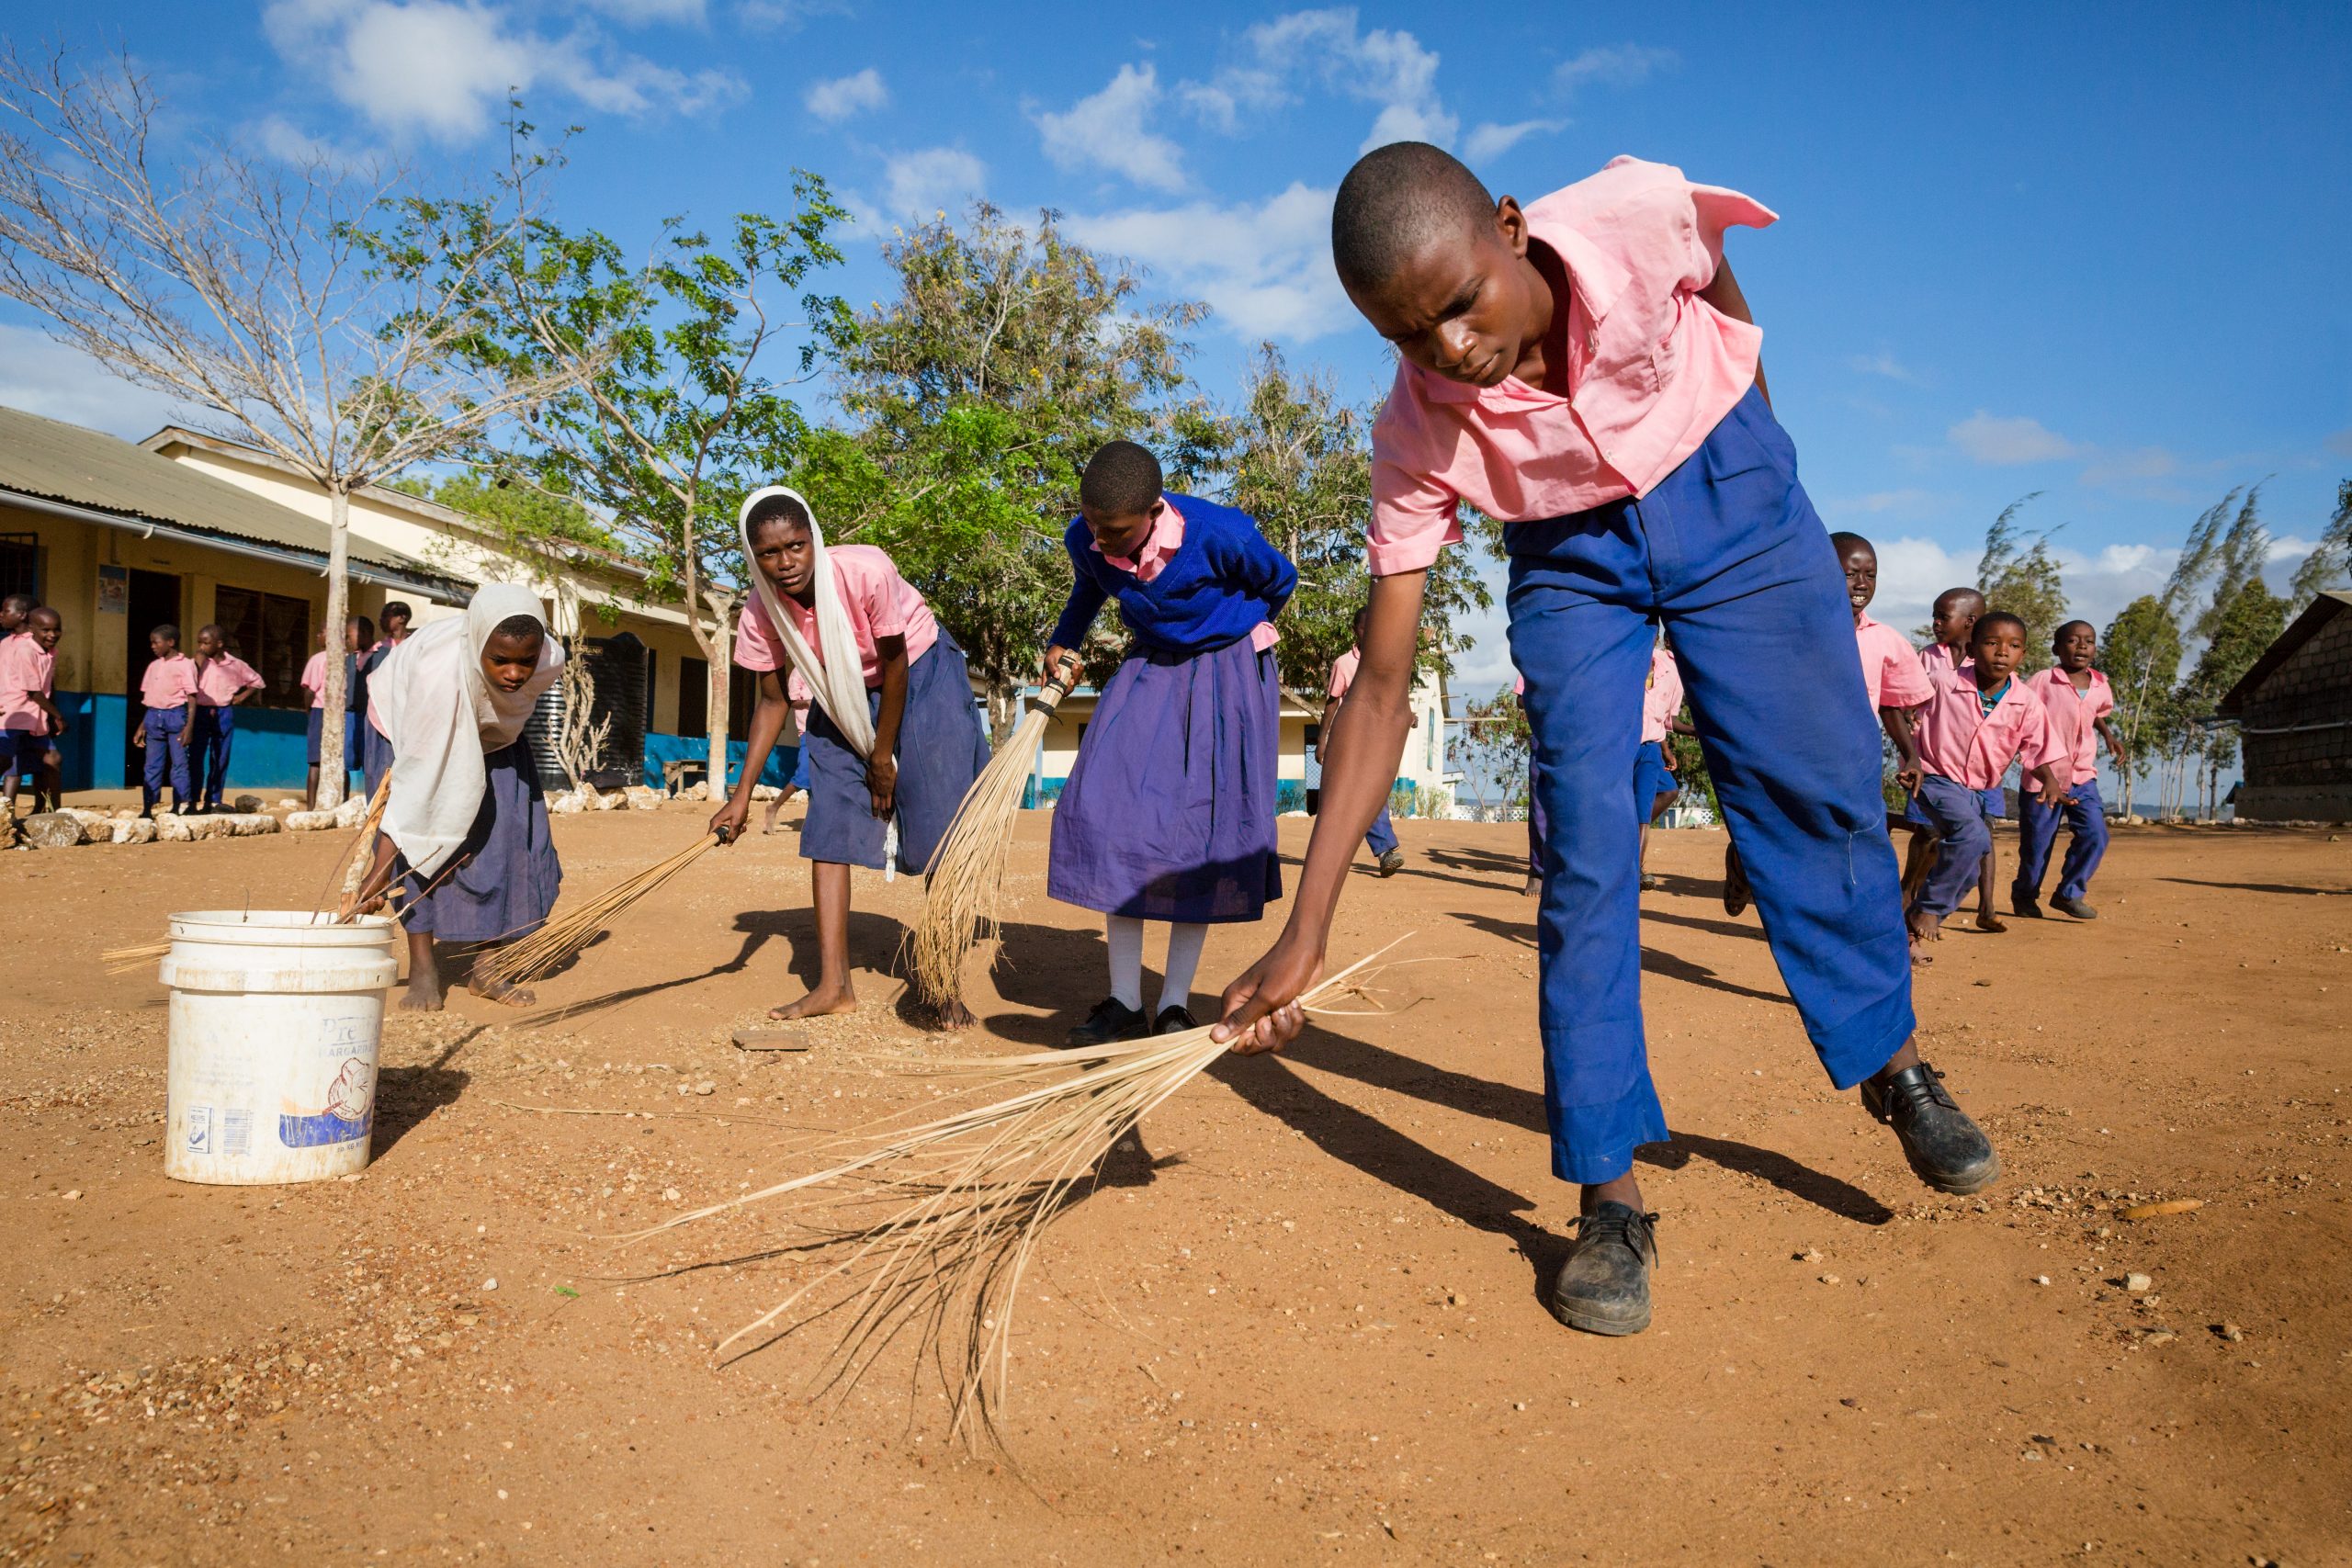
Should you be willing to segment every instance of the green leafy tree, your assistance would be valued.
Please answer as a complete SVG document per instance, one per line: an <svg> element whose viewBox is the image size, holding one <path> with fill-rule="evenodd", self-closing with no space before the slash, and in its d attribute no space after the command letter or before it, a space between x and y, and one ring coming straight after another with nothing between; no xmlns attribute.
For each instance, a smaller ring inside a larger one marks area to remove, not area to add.
<svg viewBox="0 0 2352 1568"><path fill-rule="evenodd" d="M1465 703L1459 753L1466 781L1481 807L1524 810L1529 805L1530 761L1532 751L1532 730L1521 701L1511 689L1504 686L1486 700ZM1496 793L1490 802L1488 789Z"/></svg>
<svg viewBox="0 0 2352 1568"><path fill-rule="evenodd" d="M2125 607L2108 626L2101 639L2101 666L2109 680L2116 706L2111 724L2123 742L2129 761L2122 777L2121 814L2128 817L2132 813L2135 786L2180 721L2174 691L2184 649L2180 628L2172 610L2159 595L2143 595Z"/></svg>
<svg viewBox="0 0 2352 1568"><path fill-rule="evenodd" d="M2025 656L2018 670L2030 674L2052 663L2051 642L2057 626L2065 618L2065 601L2060 566L2051 550L2049 531L2029 537L2017 522L2018 513L2041 494L2038 491L2011 502L1989 527L1979 566L1977 588L1984 595L1987 608L2018 615L2026 625Z"/></svg>
<svg viewBox="0 0 2352 1568"><path fill-rule="evenodd" d="M1018 716L1018 693L1036 673L1049 629L1071 586L1062 532L1076 511L1078 474L1102 442L1125 437L1152 446L1178 487L1197 474L1198 442L1215 432L1198 406L1181 403L1187 332L1206 314L1198 303L1145 304L1137 269L1069 241L1050 211L1027 227L978 203L961 226L943 216L886 243L882 255L898 278L898 296L859 315L843 339L835 381L850 426L812 440L799 471L832 536L885 545L957 640L988 694L992 728L1000 737ZM1090 650L1098 669L1114 645L1101 637Z"/></svg>
<svg viewBox="0 0 2352 1568"><path fill-rule="evenodd" d="M2217 704L2284 630L2289 602L2272 592L2258 574L2245 576L2223 596L2220 594L2199 626L2211 638L2183 687L2182 707L2200 720L2198 758L2202 763L2200 814L2211 817L2219 809L2219 774L2238 759L2237 726L2211 720Z"/></svg>
<svg viewBox="0 0 2352 1568"><path fill-rule="evenodd" d="M574 389L535 406L501 433L507 439L482 457L499 478L529 484L602 520L612 548L639 579L638 600L678 606L708 668L709 778L715 791L725 784L732 629L747 587L735 519L742 499L758 487L784 479L806 460L812 433L793 391L850 337L850 316L840 299L810 287L817 275L842 259L831 233L847 216L816 175L794 172L794 207L782 218L742 212L717 235L666 219L649 259L632 264L618 243L595 230L571 231L541 220L497 248L469 284L491 324L471 347L485 370L525 378L571 367L580 378ZM485 218L477 203L415 204L416 221L465 239ZM533 517L570 527L573 514L560 508Z"/></svg>
<svg viewBox="0 0 2352 1568"><path fill-rule="evenodd" d="M2298 570L2293 580L2290 615L2298 614L2320 592L2352 586L2352 479L2340 481L2335 512L2315 547Z"/></svg>

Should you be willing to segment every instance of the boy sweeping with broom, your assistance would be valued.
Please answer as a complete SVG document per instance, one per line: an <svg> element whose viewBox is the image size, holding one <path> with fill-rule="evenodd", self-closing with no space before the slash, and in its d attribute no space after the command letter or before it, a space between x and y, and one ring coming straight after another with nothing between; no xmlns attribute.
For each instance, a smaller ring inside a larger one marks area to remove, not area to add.
<svg viewBox="0 0 2352 1568"><path fill-rule="evenodd" d="M1407 696L1427 570L1470 503L1508 524L1509 608L1548 823L1540 923L1540 1016L1555 1175L1582 1186L1579 1235L1549 1294L1554 1314L1577 1329L1627 1335L1650 1322L1655 1224L1632 1169L1634 1147L1669 1136L1646 1063L1641 1017L1634 767L1655 617L1671 633L1719 798L1756 880L1758 907L1781 973L1830 1079L1893 1127L1916 1173L1938 1190L1971 1193L1998 1175L1995 1151L1915 1050L1907 947L1894 854L1883 825L1878 730L1853 659L1847 587L1765 395L1756 328L1721 249L1726 225L1768 225L1775 215L1739 193L1690 183L1676 168L1625 158L1522 210L1437 147L1400 142L1366 154L1340 185L1332 219L1335 264L1352 302L1400 355L1395 388L1374 428L1370 623L1291 919L1273 948L1227 987L1220 1032L1243 1052L1278 1048L1304 1025L1297 999L1317 978L1348 858L1387 792L1407 731Z"/></svg>
<svg viewBox="0 0 2352 1568"><path fill-rule="evenodd" d="M1044 659L1046 680L1064 673L1102 605L1114 597L1134 641L1118 671L1103 688L1053 818L1048 883L1049 896L1106 916L1112 991L1069 1036L1073 1047L1197 1028L1189 1008L1191 986L1210 922L1255 921L1281 890L1275 831L1280 698L1272 622L1295 589L1296 572L1244 513L1164 491L1159 461L1140 445L1117 440L1099 448L1080 477L1080 515L1065 532L1075 582ZM1154 1012L1143 1011L1141 967L1145 920L1171 924L1161 991ZM1378 809L1369 804L1349 840L1363 839Z"/></svg>

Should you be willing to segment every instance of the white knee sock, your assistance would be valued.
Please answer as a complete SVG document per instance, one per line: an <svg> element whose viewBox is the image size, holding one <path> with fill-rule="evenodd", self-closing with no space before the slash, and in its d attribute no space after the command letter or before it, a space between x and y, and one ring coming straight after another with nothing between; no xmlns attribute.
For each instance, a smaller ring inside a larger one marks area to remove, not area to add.
<svg viewBox="0 0 2352 1568"><path fill-rule="evenodd" d="M1112 915L1105 918L1112 996L1126 1007L1140 1011L1142 1005L1142 969L1144 922L1139 919Z"/></svg>
<svg viewBox="0 0 2352 1568"><path fill-rule="evenodd" d="M1203 951L1208 927L1201 923L1177 923L1170 926L1163 985L1154 1016L1171 1007L1188 1008L1193 984Z"/></svg>

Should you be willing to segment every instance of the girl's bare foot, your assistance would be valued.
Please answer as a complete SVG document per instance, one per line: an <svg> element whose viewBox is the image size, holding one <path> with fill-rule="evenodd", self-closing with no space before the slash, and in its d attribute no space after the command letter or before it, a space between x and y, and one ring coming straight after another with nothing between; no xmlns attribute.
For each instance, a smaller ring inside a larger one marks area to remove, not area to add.
<svg viewBox="0 0 2352 1568"><path fill-rule="evenodd" d="M2006 923L1990 908L1980 908L1976 914L1974 922L1978 930L1991 933L2004 933L2008 929Z"/></svg>
<svg viewBox="0 0 2352 1568"><path fill-rule="evenodd" d="M1941 917L1923 909L1914 908L1906 917L1914 945L1939 941Z"/></svg>
<svg viewBox="0 0 2352 1568"><path fill-rule="evenodd" d="M536 993L533 988L515 985L486 976L477 976L469 981L469 989L478 997L517 1008L529 1007L536 1003Z"/></svg>
<svg viewBox="0 0 2352 1568"><path fill-rule="evenodd" d="M976 1016L957 998L950 998L936 1009L937 1027L944 1031L959 1031L972 1026L978 1021Z"/></svg>
<svg viewBox="0 0 2352 1568"><path fill-rule="evenodd" d="M1522 896L1532 897L1540 894L1543 886L1542 880L1539 874L1531 873L1528 876L1522 888Z"/></svg>
<svg viewBox="0 0 2352 1568"><path fill-rule="evenodd" d="M402 1010L431 1011L444 1010L445 996L436 976L413 976L405 987L399 1006Z"/></svg>
<svg viewBox="0 0 2352 1568"><path fill-rule="evenodd" d="M820 985L797 1000L772 1009L767 1015L772 1020L788 1021L810 1017L854 1012L859 1006L853 991L848 986L830 987Z"/></svg>

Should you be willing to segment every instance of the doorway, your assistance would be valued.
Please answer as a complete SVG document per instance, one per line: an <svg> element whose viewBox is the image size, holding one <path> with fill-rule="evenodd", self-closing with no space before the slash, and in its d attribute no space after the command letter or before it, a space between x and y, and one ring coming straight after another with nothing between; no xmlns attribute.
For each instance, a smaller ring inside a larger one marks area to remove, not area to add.
<svg viewBox="0 0 2352 1568"><path fill-rule="evenodd" d="M158 625L179 622L181 606L181 578L175 574L132 569L128 571L126 627L127 644L127 709L130 726L124 737L124 786L139 785L143 773L144 752L130 741L143 725L145 710L140 697L142 677L153 659L148 635ZM187 630L182 626L182 652L187 652Z"/></svg>

